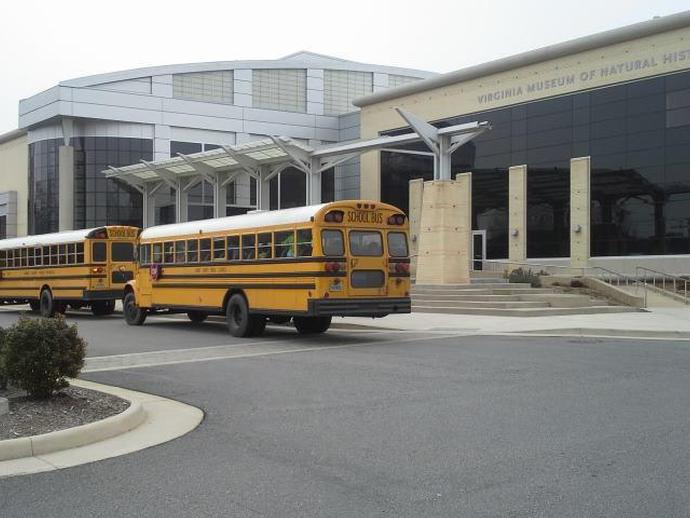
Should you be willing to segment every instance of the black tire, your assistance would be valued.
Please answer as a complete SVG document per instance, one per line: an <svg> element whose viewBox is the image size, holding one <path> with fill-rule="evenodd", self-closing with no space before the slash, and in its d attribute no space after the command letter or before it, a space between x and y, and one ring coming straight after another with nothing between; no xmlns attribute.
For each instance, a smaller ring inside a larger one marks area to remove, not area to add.
<svg viewBox="0 0 690 518"><path fill-rule="evenodd" d="M331 323L331 316L323 316L321 317L294 317L293 320L295 327L300 334L318 334L327 331Z"/></svg>
<svg viewBox="0 0 690 518"><path fill-rule="evenodd" d="M49 289L44 289L41 293L39 301L39 307L40 315L47 318L52 317L55 313L56 309L56 305Z"/></svg>
<svg viewBox="0 0 690 518"><path fill-rule="evenodd" d="M29 300L29 305L32 312L37 313L40 311L40 301L38 300L31 300L30 302Z"/></svg>
<svg viewBox="0 0 690 518"><path fill-rule="evenodd" d="M94 316L104 316L113 315L115 308L115 300L106 300L104 301L94 301L91 305L91 310Z"/></svg>
<svg viewBox="0 0 690 518"><path fill-rule="evenodd" d="M134 293L130 292L125 295L123 303L123 313L126 323L133 326L139 326L143 324L147 316L147 311L137 306Z"/></svg>
<svg viewBox="0 0 690 518"><path fill-rule="evenodd" d="M188 311L187 315L189 319L192 323L201 323L205 321L207 319L208 315L207 313L200 311Z"/></svg>
<svg viewBox="0 0 690 518"><path fill-rule="evenodd" d="M251 336L252 326L252 319L250 319L249 308L245 298L240 294L233 294L230 298L227 304L226 311L226 319L229 333L236 337L247 337Z"/></svg>

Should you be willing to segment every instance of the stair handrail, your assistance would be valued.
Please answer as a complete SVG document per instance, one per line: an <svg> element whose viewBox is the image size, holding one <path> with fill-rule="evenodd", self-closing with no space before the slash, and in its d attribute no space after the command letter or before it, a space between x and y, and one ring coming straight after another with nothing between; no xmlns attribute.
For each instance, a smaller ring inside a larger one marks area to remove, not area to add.
<svg viewBox="0 0 690 518"><path fill-rule="evenodd" d="M656 282L657 278L661 278L662 288L663 291L671 291L666 288L668 280L669 285L673 286L672 293L676 296L681 297L685 304L690 304L690 300L688 288L690 280L681 276L664 272L647 267L641 266L636 266L636 276L639 282L645 286L645 297L646 299L647 281L648 276L645 272L652 274L652 286L658 290L658 287ZM682 293L678 288L681 284L683 287ZM639 275L641 271L643 275Z"/></svg>

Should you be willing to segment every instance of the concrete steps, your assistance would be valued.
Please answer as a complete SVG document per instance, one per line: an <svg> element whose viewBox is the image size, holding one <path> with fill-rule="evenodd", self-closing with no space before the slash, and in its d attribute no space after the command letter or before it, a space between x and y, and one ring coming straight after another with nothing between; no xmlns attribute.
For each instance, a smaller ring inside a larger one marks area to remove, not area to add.
<svg viewBox="0 0 690 518"><path fill-rule="evenodd" d="M442 313L497 316L522 316L527 317L536 316L589 314L636 311L636 309L623 306L612 306L603 301L590 298L586 295L558 293L551 289L543 288L533 288L527 283L511 283L491 275L485 275L479 278L473 278L471 283L444 285L414 285L411 292L413 312L428 313Z"/></svg>

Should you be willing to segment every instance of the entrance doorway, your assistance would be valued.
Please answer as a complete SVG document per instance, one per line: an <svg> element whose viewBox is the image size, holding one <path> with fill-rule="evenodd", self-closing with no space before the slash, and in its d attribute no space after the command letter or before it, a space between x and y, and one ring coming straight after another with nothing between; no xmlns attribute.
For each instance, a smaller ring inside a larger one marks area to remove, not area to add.
<svg viewBox="0 0 690 518"><path fill-rule="evenodd" d="M486 230L474 230L472 233L472 248L471 252L472 262L472 270L477 271L481 271L483 268L483 262L486 258Z"/></svg>

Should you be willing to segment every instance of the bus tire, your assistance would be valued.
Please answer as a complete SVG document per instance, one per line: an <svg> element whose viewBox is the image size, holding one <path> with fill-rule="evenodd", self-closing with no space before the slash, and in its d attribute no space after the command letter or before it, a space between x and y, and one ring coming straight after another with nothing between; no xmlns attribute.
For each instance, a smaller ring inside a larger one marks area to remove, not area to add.
<svg viewBox="0 0 690 518"><path fill-rule="evenodd" d="M188 310L187 315L189 319L192 323L201 323L205 321L207 319L208 315L207 313L200 311L189 311Z"/></svg>
<svg viewBox="0 0 690 518"><path fill-rule="evenodd" d="M39 302L39 306L40 316L48 318L53 316L56 310L56 305L53 298L52 294L50 290L46 288L41 292Z"/></svg>
<svg viewBox="0 0 690 518"><path fill-rule="evenodd" d="M226 313L226 319L229 332L236 337L248 337L252 335L255 319L251 318L247 301L243 295L237 293L231 296L227 304Z"/></svg>
<svg viewBox="0 0 690 518"><path fill-rule="evenodd" d="M295 327L300 334L318 334L327 331L331 323L331 316L322 316L320 317L294 317L293 320Z"/></svg>
<svg viewBox="0 0 690 518"><path fill-rule="evenodd" d="M132 326L139 326L143 324L147 316L147 311L137 306L134 293L130 292L125 295L123 303L123 312L126 323Z"/></svg>
<svg viewBox="0 0 690 518"><path fill-rule="evenodd" d="M91 305L91 311L94 316L107 316L113 314L115 309L115 300L106 300L104 301L94 301Z"/></svg>
<svg viewBox="0 0 690 518"><path fill-rule="evenodd" d="M29 303L30 308L32 312L37 313L40 311L40 301L38 300L30 300Z"/></svg>

